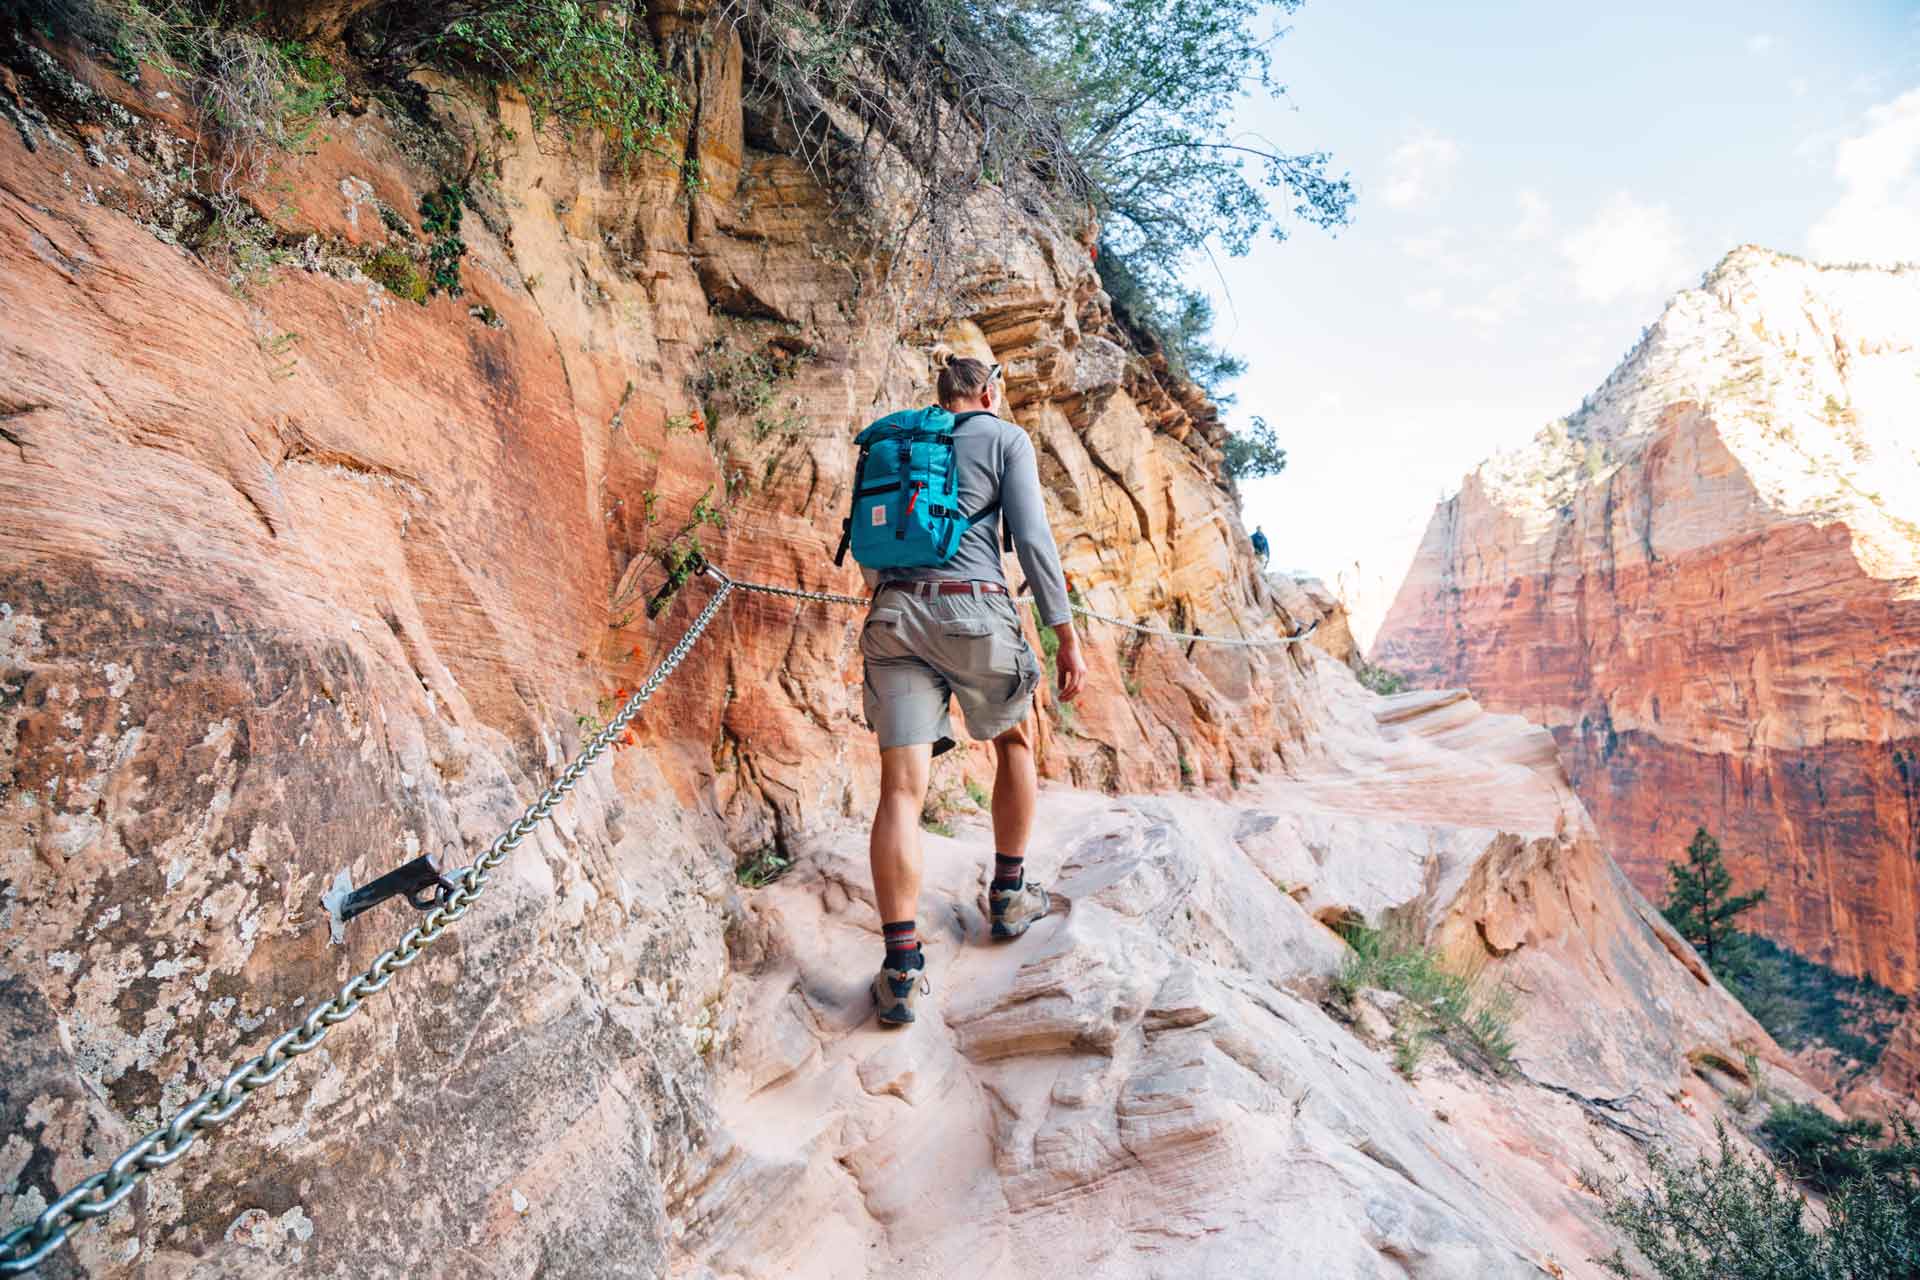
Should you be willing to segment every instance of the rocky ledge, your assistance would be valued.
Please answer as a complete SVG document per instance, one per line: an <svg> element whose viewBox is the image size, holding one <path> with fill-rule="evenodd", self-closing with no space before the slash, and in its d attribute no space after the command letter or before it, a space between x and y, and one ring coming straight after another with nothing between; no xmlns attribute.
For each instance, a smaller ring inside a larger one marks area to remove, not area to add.
<svg viewBox="0 0 1920 1280"><path fill-rule="evenodd" d="M1601 854L1544 733L1452 694L1373 699L1338 672L1329 744L1342 765L1249 787L1232 806L1199 796L1113 797L1049 790L1030 866L1072 904L1011 945L987 943L983 904L992 843L982 820L960 821L954 838L931 837L924 923L931 995L911 1029L876 1028L867 987L880 950L860 831L821 832L786 879L753 896L736 939L739 1024L716 1092L721 1131L676 1192L675 1273L693 1277L849 1277L898 1272L1009 1278L1046 1270L1106 1277L1224 1274L1460 1278L1599 1275L1592 1258L1611 1251L1587 1175L1634 1168L1647 1141L1693 1146L1767 1085L1780 1098L1810 1098L1779 1053ZM1392 1044L1408 1011L1389 993L1364 992L1350 1005L1329 994L1347 949L1327 922L1381 922L1396 914L1520 1002L1514 1063L1502 1074L1430 1052L1408 1078L1394 1070Z"/></svg>

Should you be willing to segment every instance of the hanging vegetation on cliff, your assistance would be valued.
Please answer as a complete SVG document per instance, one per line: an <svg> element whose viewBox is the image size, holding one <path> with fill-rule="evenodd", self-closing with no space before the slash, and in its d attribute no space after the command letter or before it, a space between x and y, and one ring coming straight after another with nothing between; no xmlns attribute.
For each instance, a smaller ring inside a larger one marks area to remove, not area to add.
<svg viewBox="0 0 1920 1280"><path fill-rule="evenodd" d="M1241 255L1263 234L1284 238L1291 220L1331 229L1347 222L1355 194L1345 177L1334 177L1326 151L1297 152L1231 130L1234 107L1248 89L1283 92L1271 79L1270 50L1279 37L1255 30L1263 7L1248 0L989 0L748 0L737 13L750 61L749 103L779 121L808 162L869 212L883 208L887 156L905 156L917 180L917 197L905 215L880 228L893 244L924 233L935 256L935 278L963 199L983 190L997 191L1013 209L1058 211L1098 237L1098 264L1122 322L1166 354L1171 369L1213 390L1240 365L1206 343L1208 304L1179 280L1193 256L1217 249ZM1279 10L1292 13L1302 0L1282 0Z"/></svg>

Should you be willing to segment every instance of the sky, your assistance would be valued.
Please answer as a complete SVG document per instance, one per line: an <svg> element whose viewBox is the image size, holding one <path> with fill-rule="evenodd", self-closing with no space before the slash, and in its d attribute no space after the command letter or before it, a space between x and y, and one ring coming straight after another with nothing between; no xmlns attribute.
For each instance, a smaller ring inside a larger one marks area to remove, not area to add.
<svg viewBox="0 0 1920 1280"><path fill-rule="evenodd" d="M1522 443L1597 387L1675 291L1691 285L1732 247L1749 242L1823 261L1920 259L1920 0L1543 2L1306 0L1275 49L1274 72L1286 95L1248 100L1237 125L1290 151L1328 150L1359 191L1352 225L1333 235L1296 223L1286 243L1263 242L1244 258L1195 263L1188 280L1215 300L1217 339L1250 365L1231 385L1230 428L1264 416L1289 454L1284 474L1242 485L1245 521L1270 535L1275 567L1307 570L1344 590L1368 641L1438 501L1492 451Z"/></svg>

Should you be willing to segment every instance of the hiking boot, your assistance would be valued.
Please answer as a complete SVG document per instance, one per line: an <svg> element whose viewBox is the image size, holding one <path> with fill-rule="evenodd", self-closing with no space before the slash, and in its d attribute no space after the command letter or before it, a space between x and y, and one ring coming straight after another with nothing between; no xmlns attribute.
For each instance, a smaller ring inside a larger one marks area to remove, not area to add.
<svg viewBox="0 0 1920 1280"><path fill-rule="evenodd" d="M1014 889L990 889L991 938L996 941L1012 940L1024 934L1032 924L1048 914L1052 906L1052 897L1036 883L1024 882L1021 887Z"/></svg>
<svg viewBox="0 0 1920 1280"><path fill-rule="evenodd" d="M930 984L926 978L924 957L916 952L912 959L917 962L906 968L895 968L885 963L871 985L879 1023L884 1027L908 1026L916 1020L914 1006L919 996L930 993Z"/></svg>

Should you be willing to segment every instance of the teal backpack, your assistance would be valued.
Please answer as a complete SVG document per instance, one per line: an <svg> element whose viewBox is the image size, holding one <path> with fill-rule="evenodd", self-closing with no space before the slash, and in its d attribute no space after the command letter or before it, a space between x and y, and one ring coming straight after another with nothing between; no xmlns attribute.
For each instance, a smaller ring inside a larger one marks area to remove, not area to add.
<svg viewBox="0 0 1920 1280"><path fill-rule="evenodd" d="M850 548L857 563L869 569L926 568L941 566L953 557L962 536L974 525L994 517L999 509L998 499L970 515L958 509L956 466L952 434L958 424L985 411L954 415L938 406L892 413L868 425L855 440L860 449L851 505L834 563L841 566ZM1011 533L1007 531L1005 547L1011 549Z"/></svg>

